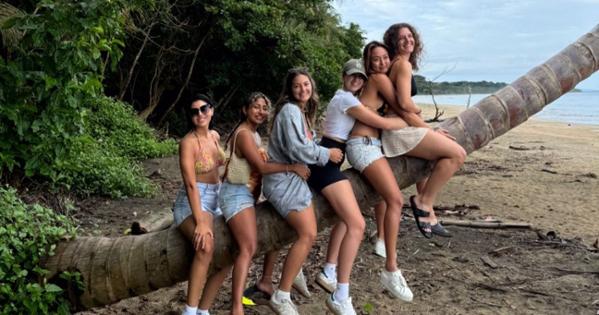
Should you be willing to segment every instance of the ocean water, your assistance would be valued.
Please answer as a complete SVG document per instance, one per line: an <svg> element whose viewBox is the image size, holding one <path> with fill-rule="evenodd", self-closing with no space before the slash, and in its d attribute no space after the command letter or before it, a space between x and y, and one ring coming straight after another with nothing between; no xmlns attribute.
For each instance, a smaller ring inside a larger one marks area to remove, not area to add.
<svg viewBox="0 0 599 315"><path fill-rule="evenodd" d="M586 91L582 92L570 92L562 96L548 105L540 112L532 117L539 120L562 122L572 124L599 125L599 91ZM458 95L435 95L436 104L463 106L467 106L469 94L460 94ZM417 95L412 99L417 103L433 104L431 95ZM469 97L471 106L490 94L473 94Z"/></svg>

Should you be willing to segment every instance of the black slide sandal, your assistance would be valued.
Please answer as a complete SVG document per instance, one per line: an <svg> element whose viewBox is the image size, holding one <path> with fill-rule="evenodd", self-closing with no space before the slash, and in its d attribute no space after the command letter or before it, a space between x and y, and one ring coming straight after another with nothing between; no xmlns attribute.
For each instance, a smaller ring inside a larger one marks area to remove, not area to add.
<svg viewBox="0 0 599 315"><path fill-rule="evenodd" d="M414 219L419 230L424 237L429 239L432 238L433 234L431 230L431 226L430 223L426 222L420 222L420 217L429 217L429 213L423 210L418 208L415 201L415 195L413 195L409 198L410 200L410 206L412 210L414 217Z"/></svg>

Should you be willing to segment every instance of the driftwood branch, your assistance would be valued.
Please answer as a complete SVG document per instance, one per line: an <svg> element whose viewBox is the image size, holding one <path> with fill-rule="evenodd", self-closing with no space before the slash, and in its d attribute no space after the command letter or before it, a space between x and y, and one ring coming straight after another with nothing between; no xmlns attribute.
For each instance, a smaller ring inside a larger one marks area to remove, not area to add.
<svg viewBox="0 0 599 315"><path fill-rule="evenodd" d="M506 229L509 228L523 228L528 229L532 228L531 224L527 223L517 222L498 222L476 221L459 220L447 219L440 220L443 225L449 225L465 227L480 228Z"/></svg>

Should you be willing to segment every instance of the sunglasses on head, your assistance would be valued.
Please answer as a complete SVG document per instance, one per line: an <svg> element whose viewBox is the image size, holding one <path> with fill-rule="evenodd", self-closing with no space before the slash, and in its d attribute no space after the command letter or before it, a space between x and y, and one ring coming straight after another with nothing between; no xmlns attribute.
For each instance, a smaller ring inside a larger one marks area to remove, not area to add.
<svg viewBox="0 0 599 315"><path fill-rule="evenodd" d="M191 107L190 112L192 116L199 115L200 113L205 114L209 111L208 110L212 107L210 104L205 104L197 108L192 108Z"/></svg>

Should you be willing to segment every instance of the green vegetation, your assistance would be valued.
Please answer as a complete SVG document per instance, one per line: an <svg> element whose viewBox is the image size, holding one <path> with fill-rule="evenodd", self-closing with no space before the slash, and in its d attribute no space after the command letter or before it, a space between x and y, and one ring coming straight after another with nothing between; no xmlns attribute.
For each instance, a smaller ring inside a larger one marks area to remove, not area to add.
<svg viewBox="0 0 599 315"><path fill-rule="evenodd" d="M143 175L136 160L174 152L174 141L158 142L151 129L135 117L134 113L127 105L105 97L102 82L105 69L115 68L122 54L125 1L57 1L43 0L36 4L35 14L21 13L3 21L2 28L11 30L20 37L16 44L5 47L0 64L0 104L0 174L4 179L15 173L37 180L49 182L53 188L71 189L80 194L101 194L116 197L127 195L149 195L154 188Z"/></svg>
<svg viewBox="0 0 599 315"><path fill-rule="evenodd" d="M53 210L37 205L28 205L19 199L14 189L0 187L0 243L0 314L69 314L69 305L63 296L63 289L53 283L49 283L46 277L47 271L42 268L40 264L43 257L52 254L58 241L67 237L74 237L75 227L67 217L57 214ZM77 273L65 273L59 276L63 281L70 281L77 286L82 285L77 280Z"/></svg>
<svg viewBox="0 0 599 315"><path fill-rule="evenodd" d="M340 84L340 68L348 58L359 56L363 40L358 25L341 26L328 1L299 0L291 2L270 0L252 1L217 0L211 1L177 0L117 0L113 1L30 0L11 5L5 2L0 22L2 40L0 66L0 160L0 179L4 182L25 178L49 183L52 189L70 189L79 194L98 194L116 197L149 195L153 190L151 183L143 177L137 160L175 153L175 141L159 141L144 120L179 135L187 132L182 109L186 103L186 94L194 89L209 92L219 101L215 123L225 125L237 118L239 105L251 91L262 90L275 100L287 69L297 66L307 66L314 75L323 99L329 99Z"/></svg>
<svg viewBox="0 0 599 315"><path fill-rule="evenodd" d="M111 74L106 82L109 94L132 104L142 118L159 127L164 127L168 124L169 131L181 135L188 131L182 120L186 91L197 90L211 93L219 104L214 118L217 125L226 125L237 118L239 108L249 93L258 90L264 92L275 101L280 93L283 79L288 69L298 66L306 66L314 76L322 99L328 101L340 84L340 70L346 59L360 57L363 44L362 32L357 25L342 26L338 17L334 15L328 0L301 0L291 1L269 0L243 1L229 0L193 1L158 0L142 10L132 11L129 15L124 56L118 66L118 71Z"/></svg>
<svg viewBox="0 0 599 315"><path fill-rule="evenodd" d="M493 93L508 85L502 82L478 81L474 82L468 81L444 82L434 82L428 81L424 76L414 75L420 94L484 94Z"/></svg>
<svg viewBox="0 0 599 315"><path fill-rule="evenodd" d="M181 135L186 132L182 110L187 103L186 94L197 90L210 93L218 100L216 123L228 122L237 117L239 105L251 91L260 90L276 99L287 69L298 66L308 67L315 78L322 98L329 99L340 84L340 70L346 59L359 56L364 41L357 25L342 26L327 0L280 1L276 0L239 1L229 0L85 0L0 0L0 182L16 184L23 188L40 185L58 193L69 190L81 196L92 194L113 197L146 196L156 189L144 175L138 160L175 153L176 143L172 140L160 140L146 121L169 132ZM0 190L0 314L28 314L69 313L62 288L45 278L47 272L39 266L43 257L50 255L63 236L74 236L74 229L67 219L39 205L25 205L12 187ZM60 274L63 282L79 284L77 271Z"/></svg>

